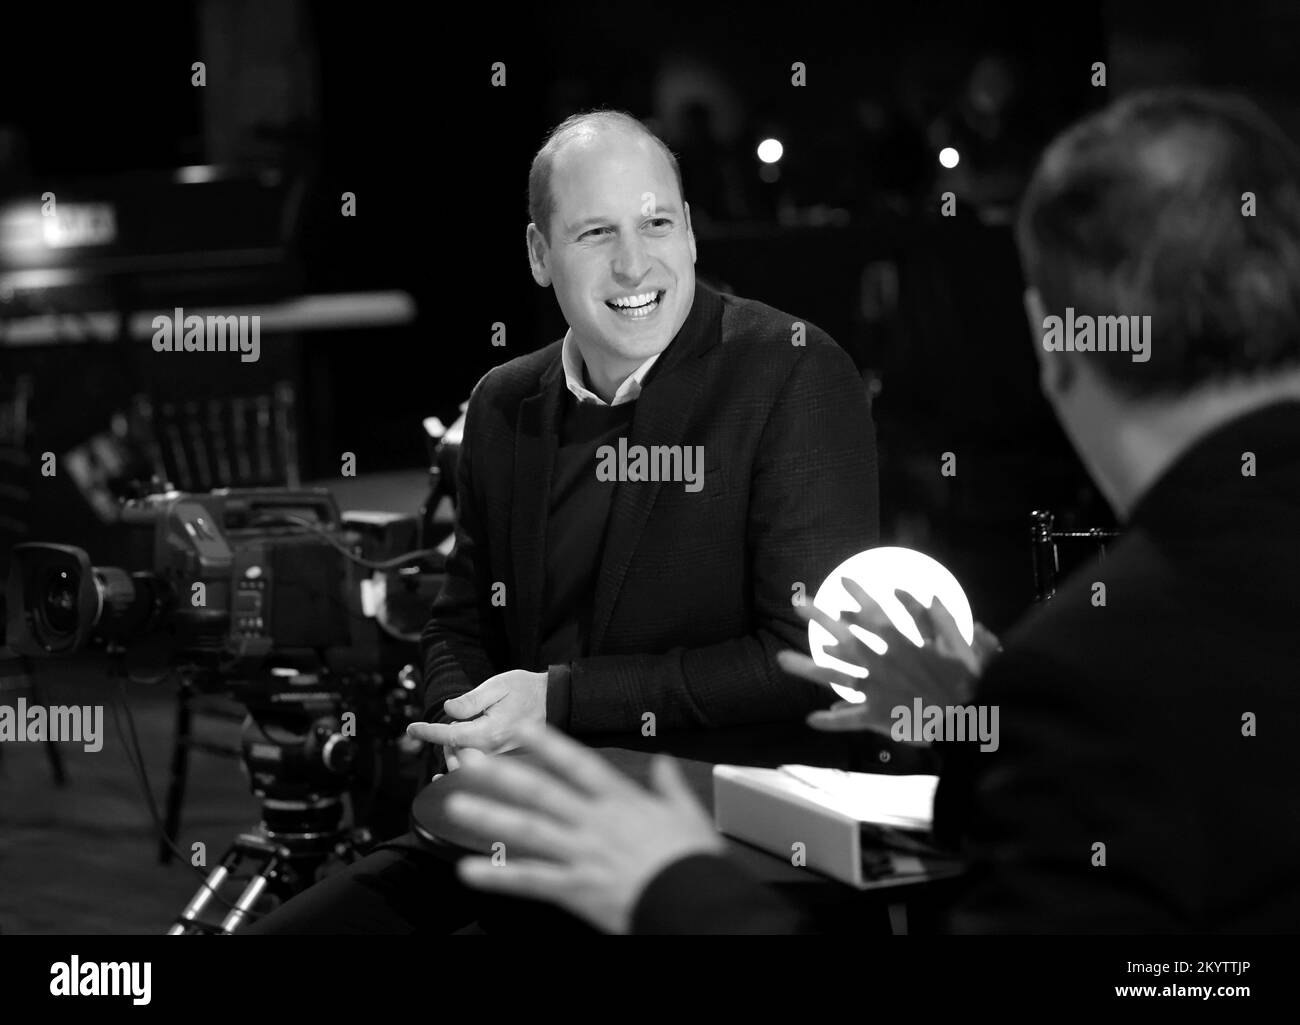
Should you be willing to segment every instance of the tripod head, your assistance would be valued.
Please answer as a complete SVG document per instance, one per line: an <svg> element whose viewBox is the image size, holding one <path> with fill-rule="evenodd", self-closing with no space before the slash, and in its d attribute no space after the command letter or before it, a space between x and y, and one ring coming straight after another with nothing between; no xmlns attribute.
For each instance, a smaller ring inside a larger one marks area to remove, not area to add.
<svg viewBox="0 0 1300 1025"><path fill-rule="evenodd" d="M231 933L239 929L265 895L284 901L312 884L330 863L352 861L371 846L374 799L403 756L422 758L418 746L407 751L404 725L417 715L418 672L410 665L399 674L395 686L383 687L382 680L368 673L329 678L287 669L273 669L255 681L242 680L234 687L248 712L241 731L241 761L262 812L257 826L237 836L171 928L170 934ZM256 867L234 904L220 897L221 888L241 873L247 861ZM214 899L229 909L220 925L204 921L202 915ZM210 692L212 680L183 679L182 686ZM345 823L351 805L351 826Z"/></svg>

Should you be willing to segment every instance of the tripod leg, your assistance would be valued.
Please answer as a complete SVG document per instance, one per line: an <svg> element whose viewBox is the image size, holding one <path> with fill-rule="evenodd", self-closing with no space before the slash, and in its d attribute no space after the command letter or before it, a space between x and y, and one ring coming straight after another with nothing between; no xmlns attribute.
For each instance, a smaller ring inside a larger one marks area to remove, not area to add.
<svg viewBox="0 0 1300 1025"><path fill-rule="evenodd" d="M266 890L279 864L279 857L272 856L266 863L261 870L252 877L230 911L222 921L219 932L223 934L232 934L241 926L251 910Z"/></svg>
<svg viewBox="0 0 1300 1025"><path fill-rule="evenodd" d="M223 858L222 863L212 870L186 906L178 916L175 923L168 931L167 935L184 935L198 923L199 917L227 879L239 861L239 854L232 850Z"/></svg>
<svg viewBox="0 0 1300 1025"><path fill-rule="evenodd" d="M47 739L45 749L55 783L59 787L65 786L67 778L62 755L57 742L52 739ZM22 660L22 667L28 679L30 691L38 704L44 704L44 698L39 688L36 675L36 670L29 657L24 656Z"/></svg>
<svg viewBox="0 0 1300 1025"><path fill-rule="evenodd" d="M164 822L165 839L160 839L159 850L159 864L168 864L173 855L169 841L174 844L179 832L181 811L186 787L192 715L190 704L190 692L183 682L178 697L175 734Z"/></svg>
<svg viewBox="0 0 1300 1025"><path fill-rule="evenodd" d="M56 742L52 741L46 741L46 752L56 786L63 787L66 783L66 774L61 753Z"/></svg>

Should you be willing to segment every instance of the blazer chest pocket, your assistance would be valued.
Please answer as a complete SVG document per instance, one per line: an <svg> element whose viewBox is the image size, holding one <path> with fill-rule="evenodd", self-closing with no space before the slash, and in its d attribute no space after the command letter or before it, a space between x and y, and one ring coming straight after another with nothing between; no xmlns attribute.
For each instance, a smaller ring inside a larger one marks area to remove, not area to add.
<svg viewBox="0 0 1300 1025"><path fill-rule="evenodd" d="M706 459L702 465L690 462L683 462L681 474L662 481L659 496L660 502L666 498L675 505L683 503L687 505L706 502L711 504L732 494L732 481L726 465L719 461L710 462Z"/></svg>

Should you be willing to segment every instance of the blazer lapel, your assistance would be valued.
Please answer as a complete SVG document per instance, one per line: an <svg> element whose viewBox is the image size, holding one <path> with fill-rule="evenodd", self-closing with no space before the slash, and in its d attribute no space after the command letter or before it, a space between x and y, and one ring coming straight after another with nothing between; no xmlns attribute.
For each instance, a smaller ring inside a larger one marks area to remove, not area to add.
<svg viewBox="0 0 1300 1025"><path fill-rule="evenodd" d="M721 303L716 294L698 284L692 312L677 338L665 351L637 401L628 446L680 445L703 389L707 363L698 357L720 339ZM605 536L595 595L589 653L599 654L626 573L660 489L661 482L622 482L617 483Z"/></svg>
<svg viewBox="0 0 1300 1025"><path fill-rule="evenodd" d="M564 375L559 356L541 378L539 391L520 404L515 441L510 534L515 593L507 596L507 602L515 608L521 666L529 667L534 664L539 649L545 572L545 554L550 482L558 441Z"/></svg>

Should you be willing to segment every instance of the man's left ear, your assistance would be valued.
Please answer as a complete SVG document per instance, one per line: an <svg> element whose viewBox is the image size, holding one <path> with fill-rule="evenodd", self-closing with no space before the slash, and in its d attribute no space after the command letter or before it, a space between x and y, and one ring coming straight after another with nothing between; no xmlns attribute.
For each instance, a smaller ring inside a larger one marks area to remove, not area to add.
<svg viewBox="0 0 1300 1025"><path fill-rule="evenodd" d="M689 203L683 202L688 241L693 263L697 261L697 246L691 223Z"/></svg>

